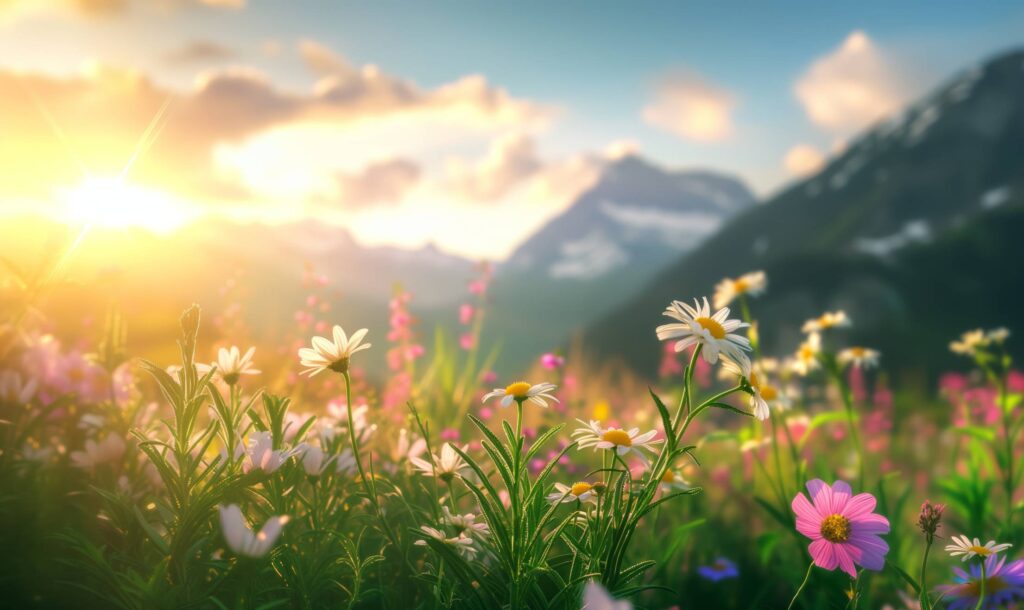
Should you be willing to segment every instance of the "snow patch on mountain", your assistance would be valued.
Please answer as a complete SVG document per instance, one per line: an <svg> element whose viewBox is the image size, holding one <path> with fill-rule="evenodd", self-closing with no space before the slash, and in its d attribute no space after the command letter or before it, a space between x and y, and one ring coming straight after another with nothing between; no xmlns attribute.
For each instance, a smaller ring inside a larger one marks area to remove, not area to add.
<svg viewBox="0 0 1024 610"><path fill-rule="evenodd" d="M900 231L887 236L876 238L859 238L853 243L854 250L879 257L886 257L907 246L914 243L924 243L930 240L933 235L929 224L926 220L918 219L905 224Z"/></svg>
<svg viewBox="0 0 1024 610"><path fill-rule="evenodd" d="M629 254L603 231L598 230L592 232L581 239L562 244L560 251L563 258L550 266L549 275L553 278L591 279L597 277L626 264L629 260Z"/></svg>

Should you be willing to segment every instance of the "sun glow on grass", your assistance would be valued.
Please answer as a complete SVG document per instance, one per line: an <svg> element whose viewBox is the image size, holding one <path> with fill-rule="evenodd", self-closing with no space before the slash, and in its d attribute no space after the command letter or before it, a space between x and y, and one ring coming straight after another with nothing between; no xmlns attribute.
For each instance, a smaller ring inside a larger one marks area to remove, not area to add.
<svg viewBox="0 0 1024 610"><path fill-rule="evenodd" d="M104 228L121 229L137 227L160 233L169 233L185 224L191 216L184 204L165 193L127 183L120 179L109 177L93 177L84 181L79 185L64 192L61 197L63 206L62 215L66 222Z"/></svg>

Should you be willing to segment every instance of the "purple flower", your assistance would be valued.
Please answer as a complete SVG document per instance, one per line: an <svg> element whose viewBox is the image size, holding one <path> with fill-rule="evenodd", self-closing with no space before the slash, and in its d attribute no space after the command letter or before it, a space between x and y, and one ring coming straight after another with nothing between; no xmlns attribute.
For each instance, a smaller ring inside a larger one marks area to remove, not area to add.
<svg viewBox="0 0 1024 610"><path fill-rule="evenodd" d="M852 578L856 578L855 564L871 570L880 570L884 567L885 557L889 549L888 544L878 536L890 531L889 521L883 516L873 513L876 506L876 499L871 493L863 493L853 496L850 486L846 482L837 481L830 487L821 480L816 479L806 483L811 501L802 493L796 494L791 505L796 517L796 530L812 540L808 549L816 566L829 570L841 569Z"/></svg>
<svg viewBox="0 0 1024 610"><path fill-rule="evenodd" d="M720 556L712 565L699 567L697 571L704 578L713 582L717 582L725 579L736 578L739 574L737 567L733 562Z"/></svg>
<svg viewBox="0 0 1024 610"><path fill-rule="evenodd" d="M985 598L982 608L988 610L1005 606L1015 600L1024 599L1024 560L1017 560L1007 563L1005 559L992 554L986 561ZM957 566L953 568L955 575L954 584L942 585L937 588L944 596L944 600L948 601L948 610L969 610L976 607L980 590L981 563L973 563L969 566L970 574Z"/></svg>

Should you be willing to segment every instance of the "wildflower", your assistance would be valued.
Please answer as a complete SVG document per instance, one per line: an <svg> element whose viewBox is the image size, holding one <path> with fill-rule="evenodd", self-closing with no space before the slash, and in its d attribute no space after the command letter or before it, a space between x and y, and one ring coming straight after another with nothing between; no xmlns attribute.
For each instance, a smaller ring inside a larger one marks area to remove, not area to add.
<svg viewBox="0 0 1024 610"><path fill-rule="evenodd" d="M846 327L851 326L852 322L844 311L840 310L833 312L827 312L816 318L808 320L803 324L802 331L805 333L816 333L833 328Z"/></svg>
<svg viewBox="0 0 1024 610"><path fill-rule="evenodd" d="M756 419L763 421L770 416L769 404L779 399L780 393L776 387L769 384L763 371L755 370L761 368L750 365L744 370L743 364L736 363L727 357L723 357L723 367L730 372L747 379L751 391L750 406Z"/></svg>
<svg viewBox="0 0 1024 610"><path fill-rule="evenodd" d="M1007 563L1005 559L992 554L985 561L985 570L984 589L985 597L982 608L992 610L1009 606L1013 601L1024 599L1024 560L1018 560ZM981 590L981 563L971 563L968 572L958 567L953 568L955 575L954 584L938 586L938 590L942 593L943 599L948 602L947 610L969 610L977 607Z"/></svg>
<svg viewBox="0 0 1024 610"><path fill-rule="evenodd" d="M545 353L540 360L541 365L546 369L555 370L562 368L565 363L565 358L559 355L552 353Z"/></svg>
<svg viewBox="0 0 1024 610"><path fill-rule="evenodd" d="M735 564L727 558L720 557L711 565L699 567L697 571L700 576L712 582L718 582L722 580L734 578L738 577L739 573Z"/></svg>
<svg viewBox="0 0 1024 610"><path fill-rule="evenodd" d="M421 530L429 537L439 541L444 544L449 545L464 555L469 556L476 553L477 549L473 547L473 540L464 534L460 534L455 537L449 537L443 532L437 529L427 526L421 526ZM426 540L418 540L414 544L421 546L427 546Z"/></svg>
<svg viewBox="0 0 1024 610"><path fill-rule="evenodd" d="M985 332L981 329L970 330L963 333L958 341L951 342L949 346L950 350L957 354L966 355L973 355L978 348L986 346L988 342Z"/></svg>
<svg viewBox="0 0 1024 610"><path fill-rule="evenodd" d="M877 367L880 355L878 351L872 349L861 347L851 347L840 351L837 356L837 360L843 367L852 363L855 367L865 369Z"/></svg>
<svg viewBox="0 0 1024 610"><path fill-rule="evenodd" d="M588 423L581 420L576 420L585 425L573 432L572 436L577 437L579 449L590 447L614 450L619 456L623 456L632 451L646 461L646 457L639 450L644 449L653 451L653 445L662 441L653 439L657 434L657 430L652 430L642 434L639 433L639 428L633 428L628 431L614 427L602 428L599 421L592 420Z"/></svg>
<svg viewBox="0 0 1024 610"><path fill-rule="evenodd" d="M928 538L929 542L932 540L941 524L941 521L945 506L940 504L933 504L929 501L925 501L921 507L918 520L918 527Z"/></svg>
<svg viewBox="0 0 1024 610"><path fill-rule="evenodd" d="M426 451L426 443L424 439L420 438L410 441L410 437L407 430L404 428L400 430L398 440L391 454L392 461L396 463L414 457L418 457Z"/></svg>
<svg viewBox="0 0 1024 610"><path fill-rule="evenodd" d="M1000 327L995 329L989 330L986 334L986 339L988 342L999 343L1003 343L1010 335L1010 331L1004 327Z"/></svg>
<svg viewBox="0 0 1024 610"><path fill-rule="evenodd" d="M720 354L725 354L737 362L743 362L749 359L743 352L752 350L748 339L732 332L750 325L728 317L730 312L728 308L722 308L712 314L706 296L701 304L695 300L694 307L679 301L673 301L663 314L680 322L658 326L656 332L659 340L681 339L675 343L675 351L680 352L695 344L703 345L703 357L710 364L715 364Z"/></svg>
<svg viewBox="0 0 1024 610"><path fill-rule="evenodd" d="M744 274L735 279L725 278L716 286L713 302L715 308L721 308L727 306L737 297L746 294L757 296L763 293L767 286L766 274L761 270Z"/></svg>
<svg viewBox="0 0 1024 610"><path fill-rule="evenodd" d="M662 489L666 491L685 491L693 488L690 484L681 474L676 471L671 469L667 469L662 477L660 484Z"/></svg>
<svg viewBox="0 0 1024 610"><path fill-rule="evenodd" d="M633 606L628 600L616 600L611 595L604 587L595 581L591 580L585 585L583 596L581 610L632 610Z"/></svg>
<svg viewBox="0 0 1024 610"><path fill-rule="evenodd" d="M72 452L70 456L73 465L79 468L90 469L102 464L119 460L124 453L126 448L125 441L115 433L111 432L99 443L91 439L86 440L84 450Z"/></svg>
<svg viewBox="0 0 1024 610"><path fill-rule="evenodd" d="M1011 547L1013 544L1005 543L996 543L993 539L982 545L978 538L970 539L963 535L959 537L955 536L951 538L953 544L947 545L944 549L954 557L962 555L962 561L965 562L972 558L977 557L985 558L991 555L997 554Z"/></svg>
<svg viewBox="0 0 1024 610"><path fill-rule="evenodd" d="M349 338L340 325L334 325L333 330L333 341L323 337L316 336L311 340L312 348L301 348L298 352L301 364L307 368L303 372L311 377L327 369L343 374L348 371L351 356L360 351L370 348L371 344L360 344L368 332L366 328L355 331Z"/></svg>
<svg viewBox="0 0 1024 610"><path fill-rule="evenodd" d="M274 516L267 520L263 527L258 533L254 533L246 521L238 505L218 506L221 524L227 546L236 554L252 558L264 557L274 545L284 526L289 520L289 516Z"/></svg>
<svg viewBox="0 0 1024 610"><path fill-rule="evenodd" d="M445 482L449 482L465 468L466 464L450 443L447 443L442 447L440 456L433 455L433 463L417 457L409 457L410 461L416 469L426 476L435 476ZM467 447L463 447L464 452Z"/></svg>
<svg viewBox="0 0 1024 610"><path fill-rule="evenodd" d="M560 483L555 483L555 491L551 493L547 496L548 501L553 504L566 503L575 501L584 502L595 500L597 491L594 485L586 482L577 482L570 486Z"/></svg>
<svg viewBox="0 0 1024 610"><path fill-rule="evenodd" d="M31 378L23 382L21 375L16 371L10 370L0 371L0 402L11 404L27 404L35 394L38 386L38 382L35 378Z"/></svg>
<svg viewBox="0 0 1024 610"><path fill-rule="evenodd" d="M805 376L811 371L819 367L820 364L817 357L820 350L820 335L817 333L812 333L808 337L799 347L791 363L792 370L800 375Z"/></svg>
<svg viewBox="0 0 1024 610"><path fill-rule="evenodd" d="M233 385L239 381L241 375L258 375L260 371L252 367L252 358L256 347L251 347L242 355L237 346L233 346L229 349L225 348L219 348L217 361L210 365L200 364L195 365L199 373L205 375L212 367L216 367L218 375L229 385Z"/></svg>
<svg viewBox="0 0 1024 610"><path fill-rule="evenodd" d="M850 486L842 481L836 481L831 487L818 478L807 483L810 500L802 493L797 493L792 502L792 508L796 516L796 530L812 540L808 549L816 565L827 570L841 569L852 578L856 578L856 564L871 570L882 570L889 545L878 536L888 533L890 528L888 520L883 516L874 513L876 498L868 492L853 496Z"/></svg>
<svg viewBox="0 0 1024 610"><path fill-rule="evenodd" d="M452 513L447 506L443 506L443 521L454 529L458 535L466 534L468 536L485 537L490 534L489 526L486 522L480 523L476 523L476 515L469 513L461 515Z"/></svg>
<svg viewBox="0 0 1024 610"><path fill-rule="evenodd" d="M275 472L293 455L298 452L298 448L289 451L279 450L274 450L272 434L268 431L261 431L253 434L250 438L246 451L249 461L242 469L246 472L257 469L267 473Z"/></svg>
<svg viewBox="0 0 1024 610"><path fill-rule="evenodd" d="M500 403L503 408L511 405L513 401L531 401L543 407L548 407L547 400L560 402L552 393L557 386L548 382L532 385L527 382L520 381L511 384L504 388L496 388L481 399L485 402L493 398L502 397Z"/></svg>

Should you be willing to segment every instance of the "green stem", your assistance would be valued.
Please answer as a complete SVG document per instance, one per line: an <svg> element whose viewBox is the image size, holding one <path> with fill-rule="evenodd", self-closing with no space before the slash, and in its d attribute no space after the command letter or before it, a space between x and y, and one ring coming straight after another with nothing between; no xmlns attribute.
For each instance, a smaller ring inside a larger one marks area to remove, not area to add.
<svg viewBox="0 0 1024 610"><path fill-rule="evenodd" d="M671 436L674 440L677 436L675 432L685 411L687 419L689 418L690 410L690 405L692 401L691 389L693 373L696 365L697 359L702 349L703 345L698 343L694 350L687 368L684 375L684 392L678 408L672 423L672 432Z"/></svg>
<svg viewBox="0 0 1024 610"><path fill-rule="evenodd" d="M803 580L792 599L787 607L787 610L791 610L805 587L809 579L809 577L814 566L814 562L811 562L808 567L807 571Z"/></svg>
<svg viewBox="0 0 1024 610"><path fill-rule="evenodd" d="M920 572L919 582L920 586L920 590L919 599L922 610L930 610L932 606L928 595L928 591L926 583L927 573L927 567L930 549L933 542L932 536L928 534Z"/></svg>
<svg viewBox="0 0 1024 610"><path fill-rule="evenodd" d="M859 488L863 490L865 479L865 466L864 453L856 423L851 391L843 376L842 372L836 364L832 363L829 367L840 392L844 405L847 417L848 426L851 436L851 440L858 458L858 474Z"/></svg>
<svg viewBox="0 0 1024 610"><path fill-rule="evenodd" d="M977 603L974 610L981 610L984 605L984 599L986 591L986 563L984 559L981 560L981 571L979 595Z"/></svg>

